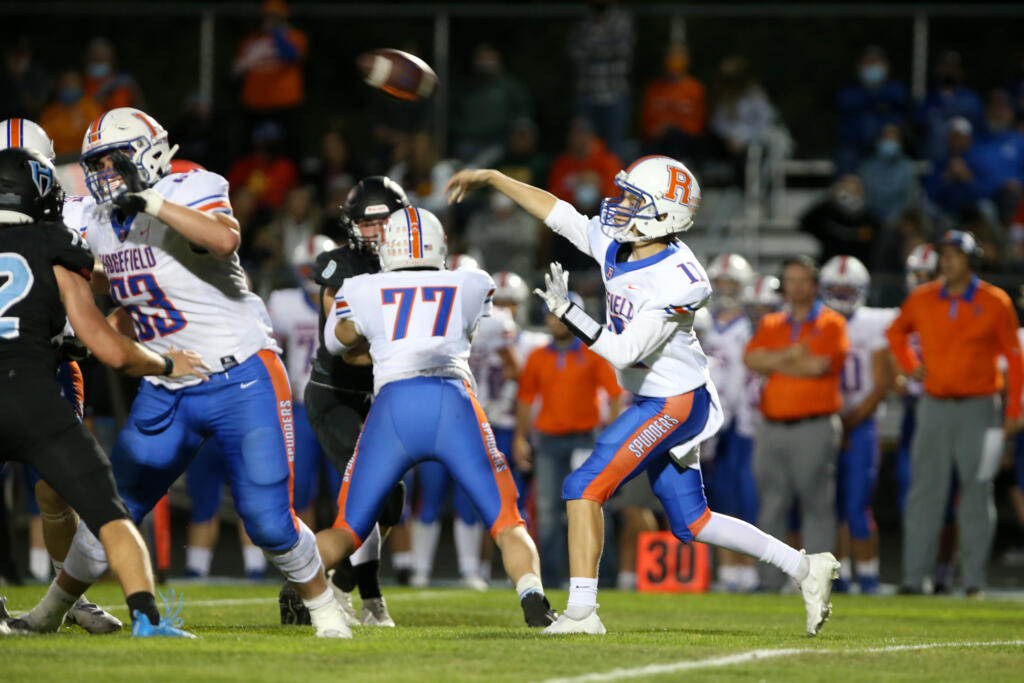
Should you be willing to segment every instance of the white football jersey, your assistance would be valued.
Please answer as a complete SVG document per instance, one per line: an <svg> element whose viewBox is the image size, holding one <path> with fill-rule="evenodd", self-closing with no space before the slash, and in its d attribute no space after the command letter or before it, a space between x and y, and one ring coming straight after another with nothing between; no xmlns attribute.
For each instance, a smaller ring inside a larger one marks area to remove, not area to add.
<svg viewBox="0 0 1024 683"><path fill-rule="evenodd" d="M726 424L738 414L740 404L746 400L746 376L748 371L743 360L746 345L752 336L752 327L748 318L743 314L723 324L712 318L712 323L703 336L702 346L709 359L716 361L710 364L710 375L720 395Z"/></svg>
<svg viewBox="0 0 1024 683"><path fill-rule="evenodd" d="M487 273L475 269L455 270L404 270L361 275L347 279L336 296L334 309L326 324L325 335L333 336L333 329L340 320L352 319L359 333L369 341L373 368L375 394L388 382L420 376L435 376L459 378L475 385L469 365L470 340L481 318L491 315L494 282Z"/></svg>
<svg viewBox="0 0 1024 683"><path fill-rule="evenodd" d="M735 426L737 433L748 438L755 438L763 417L760 411L760 403L764 380L763 376L744 367L744 393L740 400L735 406L736 421Z"/></svg>
<svg viewBox="0 0 1024 683"><path fill-rule="evenodd" d="M712 292L706 273L689 247L677 241L672 243L669 248L643 260L616 262L616 253L630 246L620 244L604 233L598 217L588 219L569 204L560 200L546 219L546 224L596 260L601 267L606 291L606 310L607 330L619 335L639 316L676 324L672 335L654 351L631 367L617 370L620 385L628 391L646 397L667 397L686 393L704 385L712 385L706 357L692 329L694 312L705 304ZM601 338L593 347L599 353Z"/></svg>
<svg viewBox="0 0 1024 683"><path fill-rule="evenodd" d="M304 391L310 377L313 361L319 341L319 309L303 287L273 291L268 299L267 306L275 338L279 340L284 350L286 367L291 384L292 401L296 403L304 403Z"/></svg>
<svg viewBox="0 0 1024 683"><path fill-rule="evenodd" d="M515 382L505 378L505 366L498 352L509 347L517 352L516 341L518 334L518 326L508 309L495 307L490 316L481 319L472 341L469 363L477 384L477 396L492 426L499 428L514 427L514 392L509 402L507 394L511 389L506 389L508 382ZM510 412L512 420L511 425L507 424Z"/></svg>
<svg viewBox="0 0 1024 683"><path fill-rule="evenodd" d="M91 195L76 195L74 196L66 196L62 209L62 220L66 227L80 235L83 239L87 237L87 229L90 218L97 204Z"/></svg>
<svg viewBox="0 0 1024 683"><path fill-rule="evenodd" d="M101 262L109 280L112 297L131 315L139 342L158 353L166 353L173 347L196 350L215 373L230 369L264 348L280 351L273 338L266 309L261 299L249 291L237 254L222 259L193 246L182 235L154 217L140 212L123 223L116 219L111 203L96 207L88 221L88 244ZM185 173L168 175L157 182L153 188L167 200L206 212L231 214L227 180L216 174L199 169ZM173 389L200 383L196 377L176 378L146 376L147 381Z"/></svg>
<svg viewBox="0 0 1024 683"><path fill-rule="evenodd" d="M873 390L873 357L876 351L888 348L887 331L898 313L898 309L884 308L871 308L862 306L857 309L847 321L847 333L850 345L841 376L841 390L843 401L842 414L848 413L857 407Z"/></svg>

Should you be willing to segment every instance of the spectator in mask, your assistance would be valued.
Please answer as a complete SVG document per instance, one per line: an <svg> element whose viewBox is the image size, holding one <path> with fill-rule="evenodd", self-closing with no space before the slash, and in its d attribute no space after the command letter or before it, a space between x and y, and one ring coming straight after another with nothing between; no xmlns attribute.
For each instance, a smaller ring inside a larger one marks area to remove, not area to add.
<svg viewBox="0 0 1024 683"><path fill-rule="evenodd" d="M878 219L866 208L864 186L860 178L853 173L839 178L830 189L826 198L809 209L801 219L801 229L817 238L821 245L821 258L824 262L836 255L852 255L867 264L871 263L872 244L879 233Z"/></svg>
<svg viewBox="0 0 1024 683"><path fill-rule="evenodd" d="M540 242L540 227L535 219L520 208L504 194L494 190L490 195L486 208L475 211L471 216L466 228L465 239L469 251L477 251L487 255L487 267L492 272L504 272L527 273L537 269L537 254Z"/></svg>
<svg viewBox="0 0 1024 683"><path fill-rule="evenodd" d="M920 130L923 147L921 156L931 159L939 159L947 156L948 124L955 117L961 117L967 120L975 131L980 126L982 119L982 102L975 92L963 84L965 79L963 63L959 54L953 51L947 51L941 55L934 71L934 81L925 98L918 106L915 121Z"/></svg>
<svg viewBox="0 0 1024 683"><path fill-rule="evenodd" d="M920 196L920 187L915 164L906 154L903 149L901 128L895 124L886 124L882 128L876 142L874 152L860 164L858 174L862 180L865 191L866 206L885 226L894 223L906 208L917 203Z"/></svg>
<svg viewBox="0 0 1024 683"><path fill-rule="evenodd" d="M578 209L592 215L603 197L619 194L613 178L623 166L621 160L607 148L603 141L595 135L588 121L582 118L576 118L571 123L565 151L553 161L548 180L549 190L559 198L574 204Z"/></svg>
<svg viewBox="0 0 1024 683"><path fill-rule="evenodd" d="M1015 115L1011 99L1005 90L993 90L988 97L985 114L985 123L978 137L977 147L980 166L979 191L982 197L992 201L1002 224L1009 223L1021 199L1022 181L1024 177L1024 135L1014 128Z"/></svg>
<svg viewBox="0 0 1024 683"><path fill-rule="evenodd" d="M981 177L982 167L981 160L973 139L973 126L965 117L955 117L948 122L946 154L933 160L933 170L925 182L925 188L930 201L939 209L949 217L959 219L975 214L978 201L982 197L981 188Z"/></svg>
<svg viewBox="0 0 1024 683"><path fill-rule="evenodd" d="M259 208L273 210L281 208L290 189L296 185L299 179L297 166L281 152L284 132L278 124L272 121L265 121L253 131L252 141L253 149L251 153L235 162L227 176L233 191L245 185L255 192Z"/></svg>
<svg viewBox="0 0 1024 683"><path fill-rule="evenodd" d="M31 43L28 38L23 37L14 41L5 53L3 63L0 69L0 119L19 117L37 120L48 96L50 84L50 78L44 69L33 60L33 52Z"/></svg>
<svg viewBox="0 0 1024 683"><path fill-rule="evenodd" d="M882 135L883 127L891 124L901 127L907 122L909 100L906 86L890 77L888 60L884 51L879 46L868 46L863 52L857 64L857 81L844 87L838 92L835 105L838 116L838 143L836 155L837 173L846 173L855 170L860 162L870 154Z"/></svg>
<svg viewBox="0 0 1024 683"><path fill-rule="evenodd" d="M536 186L543 186L546 182L549 160L538 148L538 133L536 124L531 119L521 118L513 123L506 146L505 155L495 163L494 167L506 175L522 182Z"/></svg>
<svg viewBox="0 0 1024 683"><path fill-rule="evenodd" d="M83 137L90 123L101 115L102 111L95 101L84 94L81 77L76 70L66 70L60 74L56 82L55 99L44 109L39 123L50 136L54 144L54 150L57 155L72 154L78 155L81 149Z"/></svg>
<svg viewBox="0 0 1024 683"><path fill-rule="evenodd" d="M116 70L115 49L107 38L97 37L91 40L86 50L84 60L84 89L86 94L98 103L104 111L115 108L126 107L144 108L145 102L140 89L131 73Z"/></svg>
<svg viewBox="0 0 1024 683"><path fill-rule="evenodd" d="M666 50L663 74L648 85L644 97L642 115L642 133L647 154L662 154L684 160L692 159L707 122L707 107L704 85L689 73L690 65L690 52L684 44L672 43Z"/></svg>
<svg viewBox="0 0 1024 683"><path fill-rule="evenodd" d="M492 165L494 160L502 153L503 144L513 122L529 115L529 100L526 90L518 79L504 72L501 53L491 45L484 43L475 48L473 58L473 76L464 92L461 104L461 114L457 119L458 157L468 163L484 167Z"/></svg>

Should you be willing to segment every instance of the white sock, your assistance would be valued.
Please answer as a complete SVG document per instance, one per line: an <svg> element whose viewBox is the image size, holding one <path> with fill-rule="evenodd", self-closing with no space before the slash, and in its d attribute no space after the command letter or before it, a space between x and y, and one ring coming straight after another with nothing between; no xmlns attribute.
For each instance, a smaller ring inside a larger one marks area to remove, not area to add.
<svg viewBox="0 0 1024 683"><path fill-rule="evenodd" d="M350 557L351 565L358 566L372 561L379 560L381 541L379 527L376 523L370 533L360 546Z"/></svg>
<svg viewBox="0 0 1024 683"><path fill-rule="evenodd" d="M480 577L486 581L490 582L492 573L492 565L490 560L480 560L479 565L479 573Z"/></svg>
<svg viewBox="0 0 1024 683"><path fill-rule="evenodd" d="M598 582L597 578L581 577L571 577L569 596L565 613L570 619L580 620L586 617L598 607L597 599Z"/></svg>
<svg viewBox="0 0 1024 683"><path fill-rule="evenodd" d="M738 573L739 567L735 565L721 565L718 572L719 582L726 587L738 587Z"/></svg>
<svg viewBox="0 0 1024 683"><path fill-rule="evenodd" d="M806 577L808 569L804 556L797 550L739 519L713 512L711 517L697 536L695 540L751 556L776 567L788 575L799 581Z"/></svg>
<svg viewBox="0 0 1024 683"><path fill-rule="evenodd" d="M848 582L852 581L853 575L853 566L850 557L839 559L840 566L838 571L840 579Z"/></svg>
<svg viewBox="0 0 1024 683"><path fill-rule="evenodd" d="M29 554L29 571L34 578L40 581L45 581L49 579L50 575L51 561L48 553L45 548L41 548L31 547Z"/></svg>
<svg viewBox="0 0 1024 683"><path fill-rule="evenodd" d="M72 595L61 588L55 579L51 583L45 596L30 612L23 617L33 630L37 631L50 632L56 631L60 626L66 613L75 603L79 596Z"/></svg>
<svg viewBox="0 0 1024 683"><path fill-rule="evenodd" d="M303 599L304 604L310 612L312 625L318 630L329 629L346 630L344 616L340 606L337 602L330 587L322 594L309 600Z"/></svg>
<svg viewBox="0 0 1024 683"><path fill-rule="evenodd" d="M59 574L64 565L63 561L58 561L51 558L51 563L53 567L55 574Z"/></svg>
<svg viewBox="0 0 1024 683"><path fill-rule="evenodd" d="M427 578L431 575L433 562L441 531L440 522L436 521L428 524L417 521L413 521L411 525L413 570L415 575Z"/></svg>
<svg viewBox="0 0 1024 683"><path fill-rule="evenodd" d="M413 564L411 551L402 551L398 552L394 552L392 556L392 564L395 569L411 569Z"/></svg>
<svg viewBox="0 0 1024 683"><path fill-rule="evenodd" d="M858 578L877 578L879 571L879 558L872 558L874 559L863 561L858 561L856 564L856 571Z"/></svg>
<svg viewBox="0 0 1024 683"><path fill-rule="evenodd" d="M479 560L481 548L483 528L482 524L468 524L456 516L453 527L455 547L457 554L460 575L464 577L477 576L479 572Z"/></svg>
<svg viewBox="0 0 1024 683"><path fill-rule="evenodd" d="M760 585L760 579L756 567L752 565L743 565L738 568L738 583L741 590L748 591L753 591Z"/></svg>
<svg viewBox="0 0 1024 683"><path fill-rule="evenodd" d="M520 578L516 583L515 588L520 600L530 593L537 593L544 594L542 583L540 577L533 573L527 573Z"/></svg>
<svg viewBox="0 0 1024 683"><path fill-rule="evenodd" d="M621 590L636 590L636 573L631 571L619 571L617 578L617 588Z"/></svg>
<svg viewBox="0 0 1024 683"><path fill-rule="evenodd" d="M244 569L247 574L262 573L266 571L267 563L266 557L262 549L257 546L245 544L242 548L242 553Z"/></svg>
<svg viewBox="0 0 1024 683"><path fill-rule="evenodd" d="M196 546L188 546L186 553L186 567L201 577L209 576L212 559L212 548Z"/></svg>

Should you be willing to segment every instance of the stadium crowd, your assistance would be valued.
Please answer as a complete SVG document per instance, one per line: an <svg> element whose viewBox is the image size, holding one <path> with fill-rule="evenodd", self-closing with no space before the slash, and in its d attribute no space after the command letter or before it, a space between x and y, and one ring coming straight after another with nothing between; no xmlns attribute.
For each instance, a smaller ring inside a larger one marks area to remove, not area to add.
<svg viewBox="0 0 1024 683"><path fill-rule="evenodd" d="M239 254L254 289L280 317L281 291L306 288L320 235L340 244L349 238L340 215L360 178L384 174L404 189L411 204L437 214L448 232L450 250L494 274L499 289L495 302L512 310L510 336L519 359L511 366L478 357L476 368L489 416L517 467L530 529L538 540L545 583L558 587L567 577L561 483L626 401L607 362L590 352L529 294L542 266L555 259L577 272L575 282L593 312L605 305L592 264L497 191L451 207L443 188L460 167L492 167L515 179L545 188L589 216L598 212L602 198L619 193L612 180L625 162L643 154L664 154L685 161L706 189L743 183L748 149L786 126L749 59L739 54L720 61L714 82L705 84L691 74L691 54L685 44L666 44L661 74L643 83L631 67L636 36L628 8L602 2L566 36L575 70L574 112L557 155L546 154L534 119L536 103L516 75L505 70L501 50L483 42L473 51L473 78L452 93L450 148L439 149L421 105L381 100L367 155L353 156L350 130L320 130L315 150L299 144L304 109L306 37L282 0L266 0L260 27L242 42L230 67L245 117L235 124L248 149L235 159L221 159L209 105L194 94L185 99L182 113L164 122L181 158L223 174L231 184L230 204L243 232ZM788 260L780 279L755 273L740 254L706 254L715 294L700 333L731 422L702 455L711 506L755 523L779 537L799 533L809 552L835 550L843 563L838 590L878 591L879 547L870 507L880 454L874 415L890 391L906 396L910 421L920 392L939 400L998 396L1004 381L963 392L928 386L937 369L916 377L913 358L894 345L922 328L900 314L902 337L884 336L897 311L864 342L843 331L866 302L896 304L905 293L871 291L869 273L954 278L929 244L952 263L960 253L972 273L1015 272L1024 264L1024 61L1017 80L983 94L973 89L966 60L951 50L936 57L927 96L917 102L891 73L884 48L869 45L851 59L854 78L836 93L835 180L800 219L798 227L820 241L819 257ZM36 120L51 136L59 160L76 156L89 123L115 106L146 109L145 93L157 83L141 83L117 61L117 39L91 38L80 63L50 75L34 61L32 43L24 38L7 47L0 77L0 117ZM903 590L948 590L955 540L938 547L939 526L953 519L957 496L917 502L908 463L927 463L929 454L911 455L913 426L905 424L900 447L901 497L910 492L913 525L934 527L934 535L905 551ZM430 493L411 482L406 524L391 536L395 576L419 586L429 583L448 483L442 477ZM958 470L964 588L980 592L994 532L991 477L975 486L964 480L970 466L951 453L933 487L948 492L954 463ZM635 587L636 535L666 523L644 478L632 481L606 512L611 542L602 575L623 588ZM86 421L109 450L134 388L93 362L86 365ZM491 579L489 544L484 544L480 522L455 491L455 540L461 578L479 588ZM875 393L844 405L854 346L887 349L891 341L897 360L874 373ZM724 552L716 558L719 583L727 591L779 586L777 576L756 573L747 561ZM187 572L208 575L217 534L216 506L190 531ZM1024 545L1024 442L1007 429L1019 472L1009 495L1017 526L1015 544ZM306 502L308 522L327 524L333 475L326 471ZM9 501L1 506L0 563L6 581L20 580L11 549ZM36 509L30 537L32 578L46 580L50 570ZM249 544L244 569L254 578L266 570L261 553ZM1019 421L1019 401L1007 396L1007 421ZM867 280L835 273L836 257ZM963 289L940 295L972 302ZM806 340L821 331L829 346ZM866 449L854 462L841 455ZM830 358L821 368L807 359Z"/></svg>

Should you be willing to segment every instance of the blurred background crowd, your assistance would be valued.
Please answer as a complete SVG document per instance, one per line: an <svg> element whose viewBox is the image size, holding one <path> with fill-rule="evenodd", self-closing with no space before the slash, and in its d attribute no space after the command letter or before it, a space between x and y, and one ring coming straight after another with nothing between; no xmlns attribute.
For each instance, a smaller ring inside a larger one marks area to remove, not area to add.
<svg viewBox="0 0 1024 683"><path fill-rule="evenodd" d="M593 314L602 306L600 277L588 259L495 192L449 208L442 191L450 175L465 166L491 167L552 192L592 216L603 197L617 193L611 179L640 154L668 154L689 164L705 193L690 244L705 260L726 251L743 252L758 271L774 273L788 254L857 256L873 274L870 302L891 307L903 299L906 254L952 227L975 232L983 248L979 272L1017 298L1024 276L1024 52L1004 49L1014 34L996 18L982 19L985 31L960 30L965 18L942 15L928 23L926 77L915 88L909 68L921 47L910 16L851 16L677 16L669 4L653 3L636 12L630 4L599 1L545 13L539 2L493 14L494 2L452 18L441 41L435 18L367 6L359 13L334 12L328 3L305 3L301 12L280 0L269 0L244 8L182 3L177 13L153 12L140 3L123 3L123 12L80 10L59 18L26 12L23 22L5 22L0 82L0 119L24 116L43 125L74 184L75 163L87 125L104 110L125 105L144 109L167 127L178 156L228 177L233 208L243 230L240 257L260 296L297 285L291 254L314 234L340 239L339 208L350 189L364 176L384 173L404 187L412 203L437 213L448 231L450 251L472 255L486 270L518 272L531 286L551 259L566 263ZM354 65L357 54L382 45L405 49L434 64L439 44L446 50L440 90L432 100L404 103L361 85ZM130 386L94 366L86 377L88 409L96 429L111 439L130 399ZM540 305L529 302L522 316L523 325L542 325ZM651 519L640 512L619 525L648 528Z"/></svg>

